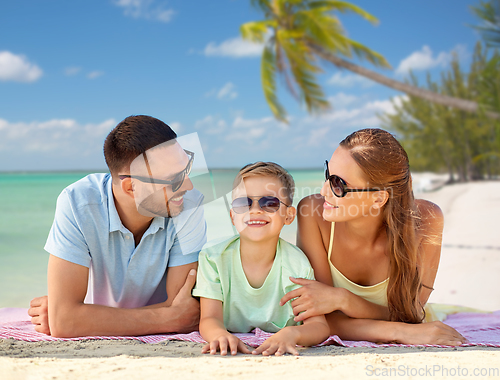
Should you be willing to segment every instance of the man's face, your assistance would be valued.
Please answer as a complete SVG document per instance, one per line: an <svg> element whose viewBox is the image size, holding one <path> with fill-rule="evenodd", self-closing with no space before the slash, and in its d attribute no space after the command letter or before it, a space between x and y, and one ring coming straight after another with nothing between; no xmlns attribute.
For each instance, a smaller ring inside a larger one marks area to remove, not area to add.
<svg viewBox="0 0 500 380"><path fill-rule="evenodd" d="M134 178L132 180L134 192L134 196L138 212L143 215L153 217L157 216L166 217L172 217L177 215L183 210L184 204L183 196L187 191L192 189L193 185L187 175L184 177L184 181L180 187L174 193L172 185L158 184L154 180L172 180L186 169L189 162L189 157L178 143L170 144L166 143L148 150L145 154L138 157L132 162L130 169L132 177L138 176L152 179L151 183L140 181Z"/></svg>

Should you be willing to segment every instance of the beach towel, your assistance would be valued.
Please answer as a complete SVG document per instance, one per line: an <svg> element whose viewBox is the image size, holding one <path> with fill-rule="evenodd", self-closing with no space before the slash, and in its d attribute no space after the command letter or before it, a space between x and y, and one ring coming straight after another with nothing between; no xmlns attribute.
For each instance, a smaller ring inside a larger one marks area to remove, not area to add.
<svg viewBox="0 0 500 380"><path fill-rule="evenodd" d="M157 343L169 340L176 340L205 343L198 331L187 334L161 334L141 336L90 336L74 338L57 338L36 332L27 313L27 309L15 308L2 308L0 312L0 339L13 339L30 342L47 341L73 341L93 339L116 340L135 340L147 343ZM447 316L445 323L459 331L469 342L461 347L479 346L484 347L500 347L500 310L492 313L483 313L461 312ZM380 344L364 341L350 341L342 340L335 334L319 345L327 345L334 344L346 347L394 347L398 346L419 347L447 347L436 345L413 345L391 344ZM250 347L257 347L273 334L255 328L251 333L234 334Z"/></svg>

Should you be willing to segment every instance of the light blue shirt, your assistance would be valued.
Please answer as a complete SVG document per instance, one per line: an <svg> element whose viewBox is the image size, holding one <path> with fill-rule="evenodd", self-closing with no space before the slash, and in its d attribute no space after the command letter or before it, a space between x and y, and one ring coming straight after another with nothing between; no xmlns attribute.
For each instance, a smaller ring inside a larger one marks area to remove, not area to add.
<svg viewBox="0 0 500 380"><path fill-rule="evenodd" d="M165 301L167 297L166 292L166 268L197 262L199 252L206 241L206 226L202 205L203 196L198 190L188 191L184 196L184 211L172 218L155 217L136 248L133 234L123 226L116 209L112 192L110 174L91 174L64 189L57 200L55 218L44 249L51 254L60 258L89 268L89 280L85 302L115 307L134 308Z"/></svg>

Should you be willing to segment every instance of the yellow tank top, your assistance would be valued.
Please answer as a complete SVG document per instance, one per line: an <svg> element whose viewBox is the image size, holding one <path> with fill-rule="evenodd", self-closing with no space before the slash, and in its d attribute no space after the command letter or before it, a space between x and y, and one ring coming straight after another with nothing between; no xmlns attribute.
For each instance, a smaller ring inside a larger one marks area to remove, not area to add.
<svg viewBox="0 0 500 380"><path fill-rule="evenodd" d="M352 293L368 301L378 305L384 306L388 306L387 295L387 291L389 278L377 284L369 286L363 286L353 282L346 277L332 264L331 257L333 246L334 229L335 223L331 222L331 231L328 252L328 260L330 267L333 283L335 287L341 287L348 290ZM425 309L426 315L425 322L428 322L440 319L435 314L430 304L426 304Z"/></svg>

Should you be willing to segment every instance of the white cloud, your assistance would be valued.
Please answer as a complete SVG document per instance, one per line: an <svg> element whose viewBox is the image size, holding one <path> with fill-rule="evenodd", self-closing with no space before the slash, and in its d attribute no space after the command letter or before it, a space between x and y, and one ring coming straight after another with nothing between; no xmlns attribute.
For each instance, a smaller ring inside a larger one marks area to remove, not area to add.
<svg viewBox="0 0 500 380"><path fill-rule="evenodd" d="M254 43L244 40L240 37L236 37L222 42L218 45L214 42L210 42L205 48L203 52L206 56L218 56L238 58L249 57L256 57L261 56L264 44Z"/></svg>
<svg viewBox="0 0 500 380"><path fill-rule="evenodd" d="M217 99L224 100L232 100L238 97L238 93L235 89L235 85L233 83L229 82L223 86L219 89L213 89L206 93L205 96L210 98L212 97L216 97Z"/></svg>
<svg viewBox="0 0 500 380"><path fill-rule="evenodd" d="M219 134L225 131L227 126L226 121L216 116L209 115L204 118L195 122L195 129L202 130L204 133L212 135Z"/></svg>
<svg viewBox="0 0 500 380"><path fill-rule="evenodd" d="M450 63L454 53L458 55L460 59L463 58L468 54L464 45L457 45L451 52L441 52L435 57L430 47L425 44L420 51L416 51L411 54L400 62L400 63L396 70L396 74L401 75L407 74L411 70L416 71L427 70L436 67L444 67Z"/></svg>
<svg viewBox="0 0 500 380"><path fill-rule="evenodd" d="M334 108L335 109L339 109L344 108L349 105L350 105L358 100L358 97L341 92L329 97L328 96L328 101L331 103Z"/></svg>
<svg viewBox="0 0 500 380"><path fill-rule="evenodd" d="M367 88L374 85L376 83L362 76L355 74L344 74L340 72L336 72L327 82L329 85L348 88L354 87L358 87Z"/></svg>
<svg viewBox="0 0 500 380"><path fill-rule="evenodd" d="M76 75L81 71L81 67L76 67L72 66L74 67L69 67L65 68L64 73L67 76L72 76Z"/></svg>
<svg viewBox="0 0 500 380"><path fill-rule="evenodd" d="M45 121L21 122L12 123L6 120L0 120L0 152L14 152L22 155L25 153L46 153L57 152L58 158L69 157L75 158L88 155L89 152L100 154L104 138L107 134L116 124L115 119L109 119L97 124L92 123L84 124L83 125L72 119L53 119Z"/></svg>
<svg viewBox="0 0 500 380"><path fill-rule="evenodd" d="M238 94L235 90L234 91L235 87L231 82L227 82L217 93L217 98L220 99L235 99L238 95Z"/></svg>
<svg viewBox="0 0 500 380"><path fill-rule="evenodd" d="M0 51L0 81L9 81L29 83L37 81L43 74L42 69L35 64L28 61L26 57L22 55L16 55L8 51Z"/></svg>
<svg viewBox="0 0 500 380"><path fill-rule="evenodd" d="M175 133L178 134L182 131L182 124L179 122L173 122L168 124Z"/></svg>
<svg viewBox="0 0 500 380"><path fill-rule="evenodd" d="M328 139L327 135L330 131L331 127L322 127L324 128L315 129L311 129L309 139L307 143L308 146L317 146L321 144L324 141Z"/></svg>
<svg viewBox="0 0 500 380"><path fill-rule="evenodd" d="M135 18L139 18L158 21L166 23L170 21L174 15L175 11L171 9L165 9L163 5L155 5L155 0L115 0L114 4L124 9L124 14L131 17Z"/></svg>
<svg viewBox="0 0 500 380"><path fill-rule="evenodd" d="M95 79L105 74L103 73L105 72L99 71L93 71L91 72L87 75L88 80L89 79Z"/></svg>

